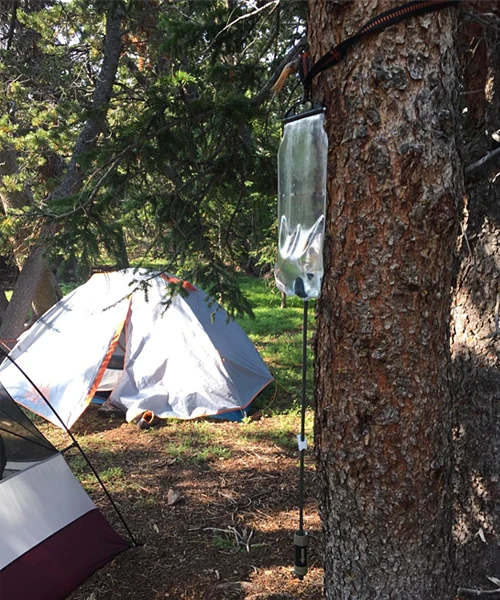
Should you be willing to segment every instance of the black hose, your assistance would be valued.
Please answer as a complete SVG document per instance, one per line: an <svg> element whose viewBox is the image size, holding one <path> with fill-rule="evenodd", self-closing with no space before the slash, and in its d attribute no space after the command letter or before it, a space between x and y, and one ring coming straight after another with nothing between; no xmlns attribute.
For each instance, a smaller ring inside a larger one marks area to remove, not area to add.
<svg viewBox="0 0 500 600"><path fill-rule="evenodd" d="M306 574L308 568L307 557L307 550L309 539L307 535L304 531L303 523L304 503L304 467L306 443L305 433L306 400L307 378L307 323L308 301L304 301L303 322L302 366L302 383L301 406L301 427L299 439L299 455L300 459L299 470L299 527L294 536L295 557L294 568L294 572L301 581Z"/></svg>

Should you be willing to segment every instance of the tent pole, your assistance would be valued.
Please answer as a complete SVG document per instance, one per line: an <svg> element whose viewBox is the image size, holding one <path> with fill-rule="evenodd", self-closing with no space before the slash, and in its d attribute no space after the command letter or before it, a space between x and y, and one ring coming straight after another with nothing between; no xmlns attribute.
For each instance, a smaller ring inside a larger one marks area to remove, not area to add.
<svg viewBox="0 0 500 600"><path fill-rule="evenodd" d="M80 452L98 482L106 495L110 503L114 509L131 540L134 547L138 547L139 545L125 520L114 501L93 465L83 449L77 440L49 401L41 391L26 373L9 355L4 349L0 347L0 351L21 373L34 388L60 422L63 428L72 441L74 445Z"/></svg>

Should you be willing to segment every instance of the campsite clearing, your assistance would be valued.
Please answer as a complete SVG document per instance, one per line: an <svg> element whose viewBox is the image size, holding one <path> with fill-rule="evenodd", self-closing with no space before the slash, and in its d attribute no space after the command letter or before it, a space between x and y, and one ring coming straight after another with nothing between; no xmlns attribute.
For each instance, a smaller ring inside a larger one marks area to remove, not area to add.
<svg viewBox="0 0 500 600"><path fill-rule="evenodd" d="M247 421L243 423L170 420L146 431L117 418L106 419L98 415L96 406L91 406L76 424L73 431L100 473L141 546L127 551L92 576L69 596L69 600L150 600L164 598L176 600L285 600L316 599L322 597L322 574L320 557L321 537L316 502L317 495L312 450L307 455L305 525L312 538L310 549L310 571L302 583L293 576L293 533L297 525L297 414L293 411ZM79 455L67 460L96 503L119 531L120 526L98 486ZM40 420L38 424L49 438L64 436L61 431ZM181 494L182 502L170 505L167 494L172 488ZM312 426L312 414L308 413L308 431Z"/></svg>
<svg viewBox="0 0 500 600"><path fill-rule="evenodd" d="M293 297L285 310L280 309L280 295L264 280L242 277L242 285L254 305L255 319L243 318L240 323L255 344L276 379L256 400L252 407L261 412L242 422L165 420L150 429L142 430L121 418L100 416L96 405L89 406L71 429L96 468L141 546L124 553L95 573L69 596L67 600L288 600L317 599L322 597L321 536L316 500L318 496L312 445L313 411L308 409L306 427L310 448L306 454L306 485L305 528L311 536L308 574L302 583L292 575L294 557L293 536L298 524L298 465L297 434L300 430L301 346L302 303ZM126 535L104 494L79 453L73 448L65 455L72 469L99 508L120 533ZM35 417L36 424L57 448L66 448L70 442L63 431L39 417ZM308 397L312 401L312 353L310 349Z"/></svg>

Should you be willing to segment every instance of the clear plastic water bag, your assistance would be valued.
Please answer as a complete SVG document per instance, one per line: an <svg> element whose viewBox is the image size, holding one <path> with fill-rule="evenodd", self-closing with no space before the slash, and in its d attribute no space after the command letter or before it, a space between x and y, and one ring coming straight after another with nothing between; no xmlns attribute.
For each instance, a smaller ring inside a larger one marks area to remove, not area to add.
<svg viewBox="0 0 500 600"><path fill-rule="evenodd" d="M324 125L325 108L322 106L295 116L284 118L283 135L278 154L278 249L275 267L275 276L277 287L288 295L295 295L305 300L319 297L323 272L323 247L325 224L328 143Z"/></svg>

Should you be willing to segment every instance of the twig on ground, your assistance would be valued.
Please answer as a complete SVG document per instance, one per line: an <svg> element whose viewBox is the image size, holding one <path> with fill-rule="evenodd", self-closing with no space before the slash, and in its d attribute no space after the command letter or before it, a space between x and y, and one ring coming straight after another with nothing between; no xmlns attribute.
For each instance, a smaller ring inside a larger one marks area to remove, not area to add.
<svg viewBox="0 0 500 600"><path fill-rule="evenodd" d="M208 530L216 532L220 532L225 534L229 536L234 536L235 542L236 547L243 546L246 548L247 552L250 552L251 545L250 542L254 532L253 528L249 530L245 527L243 528L242 532L238 531L236 527L228 526L228 528L224 529L213 527L203 527L203 530Z"/></svg>
<svg viewBox="0 0 500 600"><path fill-rule="evenodd" d="M460 587L457 591L458 595L462 595L477 596L475 597L486 595L496 594L500 594L500 588L495 589L491 590L482 590L478 589L464 588Z"/></svg>

